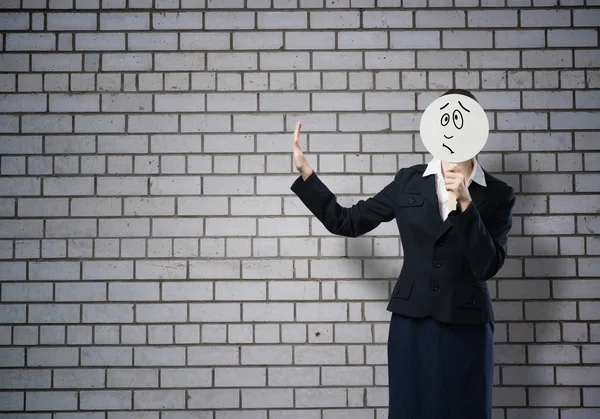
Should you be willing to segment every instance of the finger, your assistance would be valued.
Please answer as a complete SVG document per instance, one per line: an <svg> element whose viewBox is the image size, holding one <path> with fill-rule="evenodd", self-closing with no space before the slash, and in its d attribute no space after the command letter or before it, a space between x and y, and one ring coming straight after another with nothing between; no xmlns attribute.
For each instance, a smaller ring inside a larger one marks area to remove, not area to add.
<svg viewBox="0 0 600 419"><path fill-rule="evenodd" d="M301 121L297 121L297 122L294 133L294 141L297 143L299 139L301 127Z"/></svg>

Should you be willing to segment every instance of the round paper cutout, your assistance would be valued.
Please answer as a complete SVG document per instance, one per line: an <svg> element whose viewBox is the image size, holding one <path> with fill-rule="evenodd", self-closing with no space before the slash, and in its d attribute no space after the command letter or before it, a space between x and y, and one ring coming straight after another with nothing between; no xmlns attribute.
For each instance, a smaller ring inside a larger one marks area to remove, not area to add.
<svg viewBox="0 0 600 419"><path fill-rule="evenodd" d="M424 145L431 155L443 161L454 163L470 160L482 150L487 140L489 132L489 125L486 113L477 101L466 95L452 93L435 99L425 110L420 120L420 135Z"/></svg>

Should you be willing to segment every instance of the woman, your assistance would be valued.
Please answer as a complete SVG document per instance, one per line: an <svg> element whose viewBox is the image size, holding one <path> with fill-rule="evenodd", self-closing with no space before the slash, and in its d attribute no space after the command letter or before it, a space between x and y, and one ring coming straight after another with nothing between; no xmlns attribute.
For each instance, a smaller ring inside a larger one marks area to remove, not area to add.
<svg viewBox="0 0 600 419"><path fill-rule="evenodd" d="M494 316L486 280L493 277L503 265L515 196L512 187L483 171L475 159L453 165L434 159L429 163L401 169L392 181L373 197L360 201L348 208L338 205L335 197L308 164L298 144L301 126L298 121L293 140L294 165L301 174L290 188L332 234L356 238L383 223L396 218L404 251L402 270L392 292L388 307L391 315L388 343L389 399L389 419L492 419L492 409ZM446 211L449 191L457 197L457 210Z"/></svg>

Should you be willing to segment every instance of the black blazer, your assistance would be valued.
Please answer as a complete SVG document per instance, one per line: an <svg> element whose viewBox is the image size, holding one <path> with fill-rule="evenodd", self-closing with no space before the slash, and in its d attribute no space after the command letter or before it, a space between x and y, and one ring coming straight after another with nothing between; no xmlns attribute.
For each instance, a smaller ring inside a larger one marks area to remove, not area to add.
<svg viewBox="0 0 600 419"><path fill-rule="evenodd" d="M435 175L422 177L427 165L421 164L399 170L392 181L373 197L360 201L348 208L339 205L335 196L314 172L304 182L300 175L292 184L291 189L332 234L350 237L357 237L372 230L381 223L396 219L404 252L403 265L386 310L411 317L431 317L446 323L478 324L494 321L494 314L486 281L494 276L504 263L507 246L507 236L512 226L512 211L515 201L515 194L513 188L484 171L487 187L481 186L474 182L468 187L473 201L464 211L452 211L443 223L439 214Z"/></svg>

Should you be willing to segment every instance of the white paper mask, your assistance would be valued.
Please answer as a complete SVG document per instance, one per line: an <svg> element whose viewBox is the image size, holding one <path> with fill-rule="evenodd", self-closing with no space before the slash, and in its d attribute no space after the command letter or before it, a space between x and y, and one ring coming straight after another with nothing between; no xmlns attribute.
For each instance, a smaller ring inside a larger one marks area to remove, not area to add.
<svg viewBox="0 0 600 419"><path fill-rule="evenodd" d="M487 140L489 132L489 123L485 112L478 102L465 95L452 93L441 97L435 100L425 109L420 122L420 133L422 141L429 153L440 160L452 163L456 163L469 160L477 155L483 148Z"/></svg>

